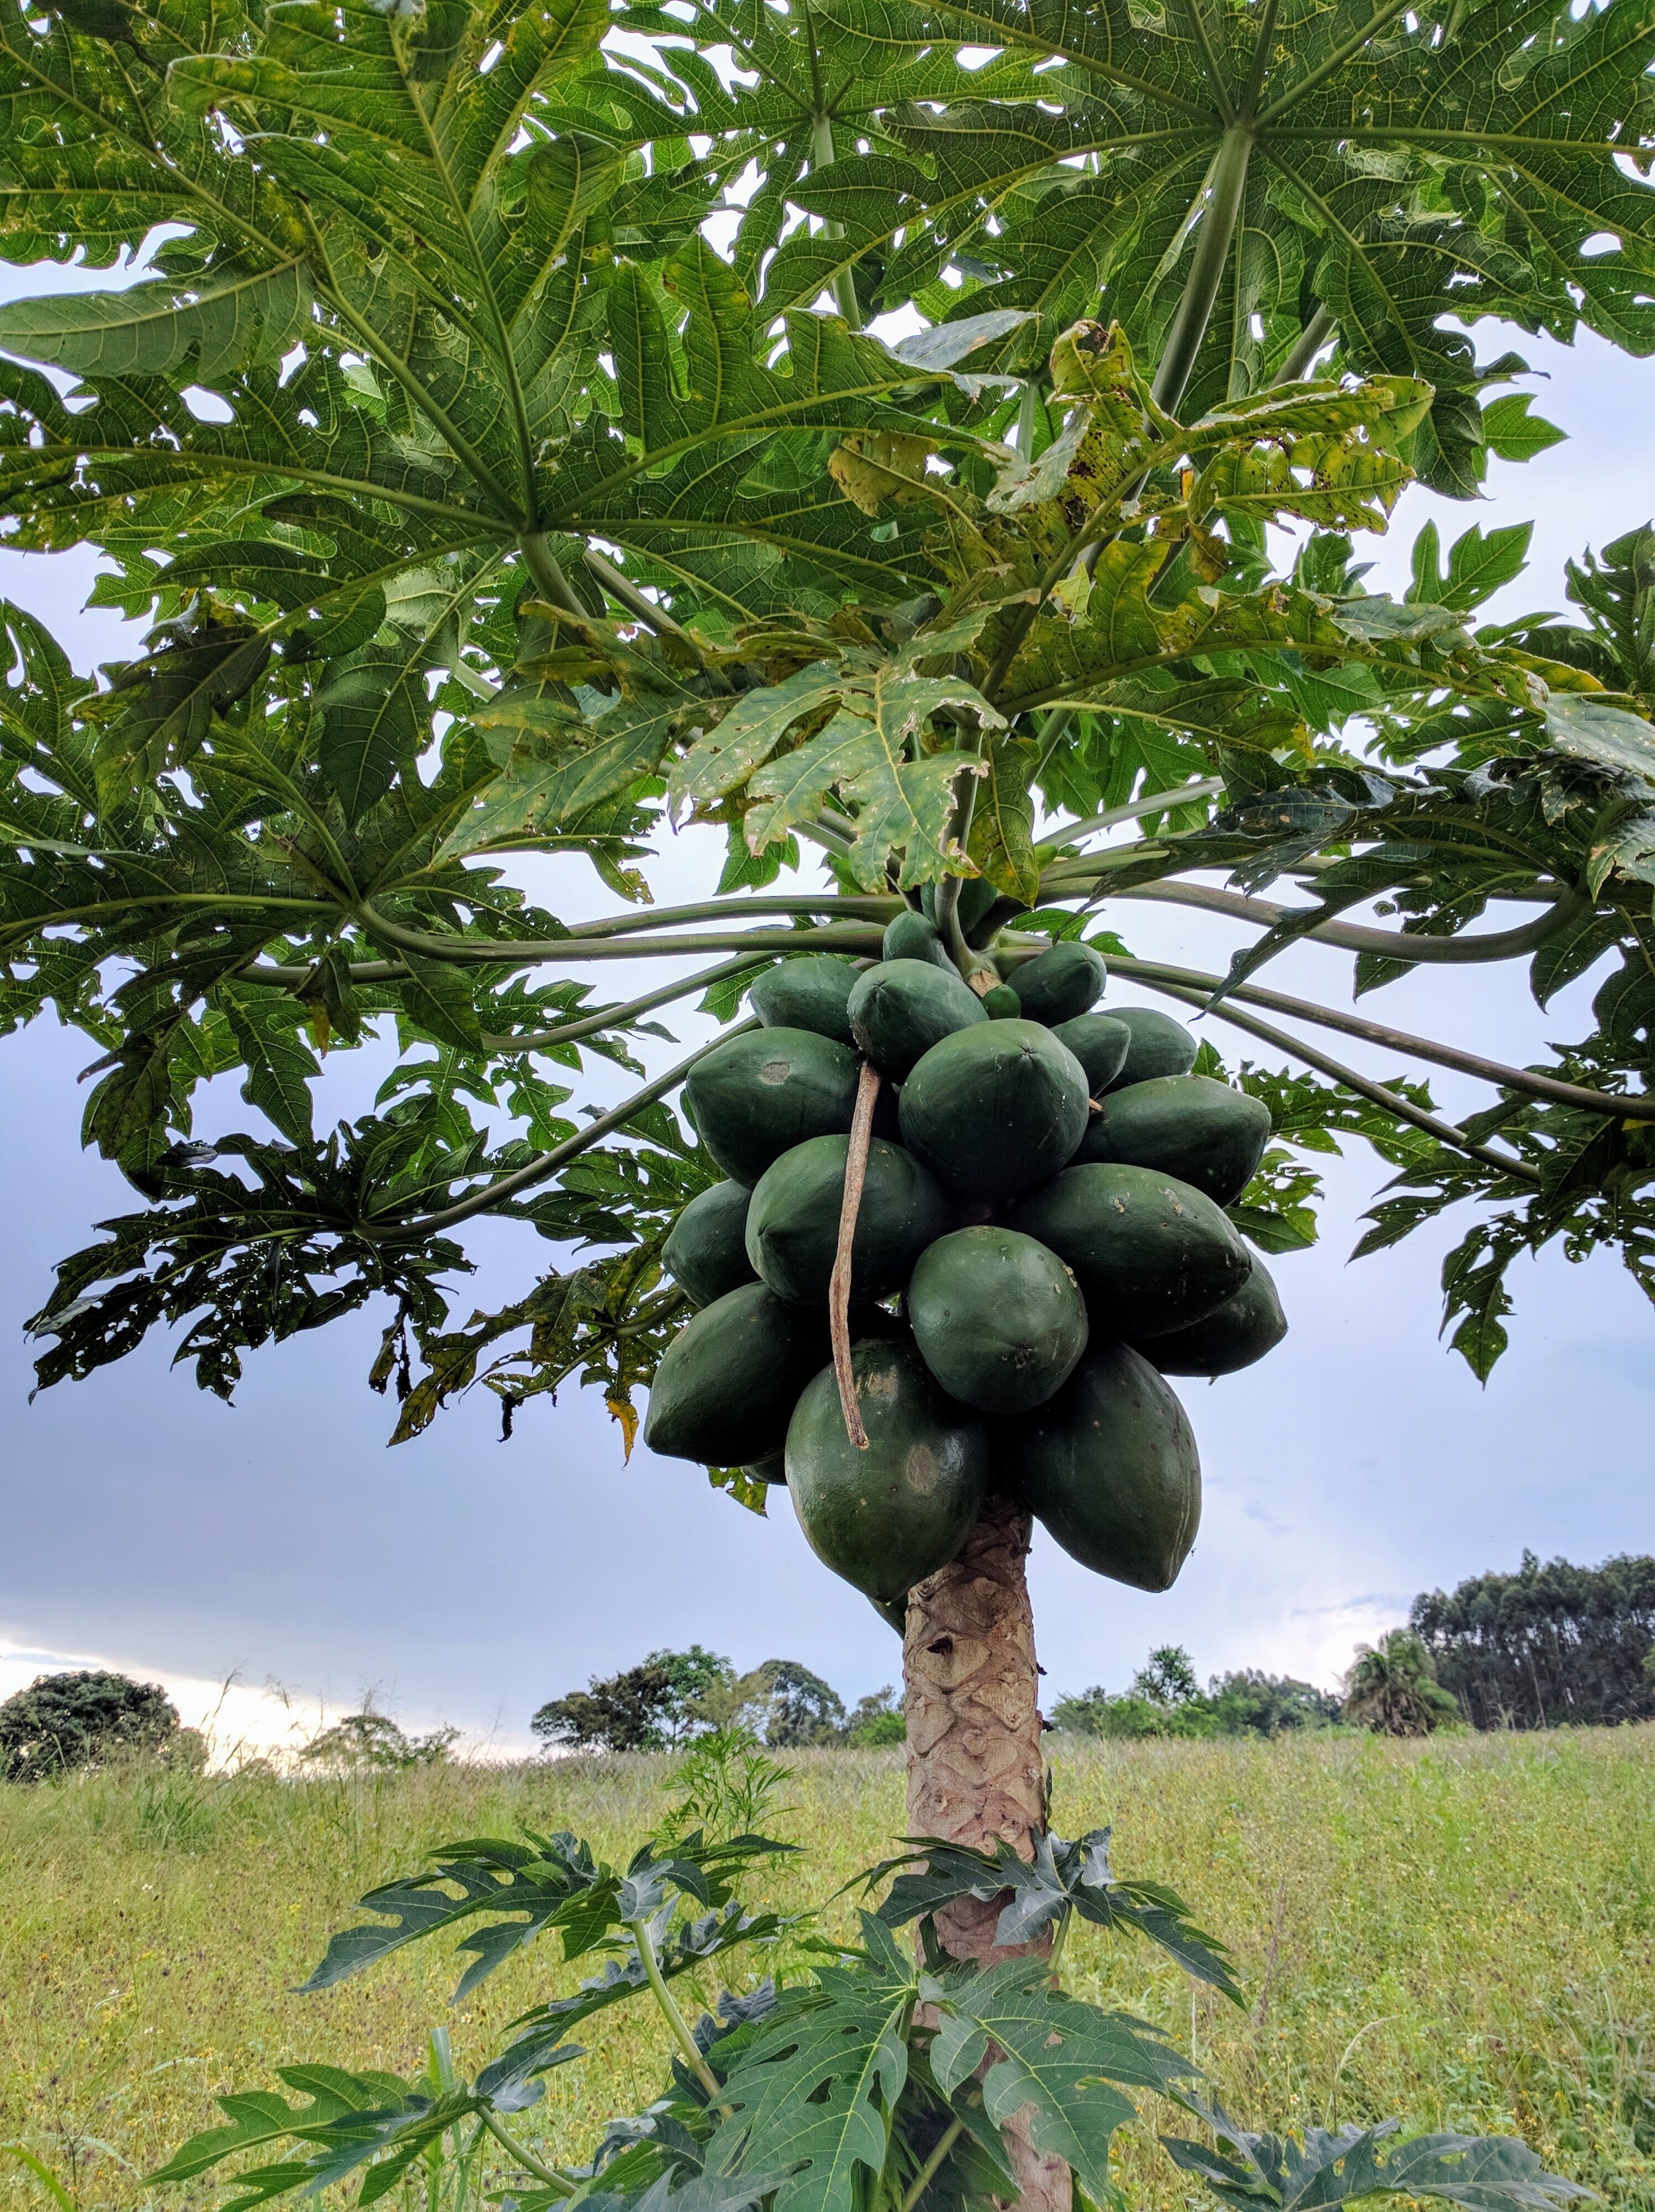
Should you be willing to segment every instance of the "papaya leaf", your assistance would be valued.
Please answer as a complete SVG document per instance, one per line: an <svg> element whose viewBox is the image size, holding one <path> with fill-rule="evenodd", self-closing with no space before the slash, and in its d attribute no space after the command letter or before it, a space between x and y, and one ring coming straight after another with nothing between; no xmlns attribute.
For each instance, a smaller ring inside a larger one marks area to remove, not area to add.
<svg viewBox="0 0 1655 2212"><path fill-rule="evenodd" d="M1504 460L1526 461L1566 439L1567 434L1549 421L1528 413L1535 400L1531 393L1504 395L1482 408L1482 427L1488 448Z"/></svg>
<svg viewBox="0 0 1655 2212"><path fill-rule="evenodd" d="M1124 2014L1109 2013L1054 1990L1043 1960L1009 1960L982 1972L946 1974L938 2000L940 2018L929 2058L939 2085L946 2095L988 2062L982 2090L987 2112L1001 2125L1032 2107L1025 2123L1032 2148L1065 2160L1094 2200L1105 2196L1109 2185L1110 2143L1115 2130L1135 2118L1135 2107L1115 2084L1166 2092L1198 2070L1153 2028Z"/></svg>
<svg viewBox="0 0 1655 2212"><path fill-rule="evenodd" d="M429 720L424 689L405 656L369 647L336 665L317 700L325 720L318 761L321 772L338 796L349 821L355 822L389 790L397 775L420 750L423 728Z"/></svg>
<svg viewBox="0 0 1655 2212"><path fill-rule="evenodd" d="M167 2163L147 2178L155 2182L189 2180L238 2153L264 2148L287 2139L312 2140L337 2123L406 2102L409 2087L399 2077L386 2073L354 2073L330 2066L310 2064L277 2069L279 2077L309 2102L295 2106L272 2092L247 2092L219 2099L229 2124L203 2130L183 2144Z"/></svg>
<svg viewBox="0 0 1655 2212"><path fill-rule="evenodd" d="M1439 2134L1395 2143L1400 2124L1392 2120L1368 2129L1307 2130L1303 2139L1243 2130L1218 2107L1186 2098L1190 2109L1209 2125L1226 2148L1215 2149L1187 2138L1160 2138L1178 2168L1200 2178L1223 2204L1247 2212L1263 2205L1289 2212L1317 2212L1386 2195L1431 2198L1479 2212L1548 2212L1593 2193L1549 2172L1529 2148L1516 2138Z"/></svg>
<svg viewBox="0 0 1655 2212"><path fill-rule="evenodd" d="M1609 702L1577 695L1554 693L1547 701L1545 713L1547 734L1552 744L1565 753L1637 776L1646 783L1655 783L1655 729L1642 717Z"/></svg>
<svg viewBox="0 0 1655 2212"><path fill-rule="evenodd" d="M1104 1827L1069 1842L1050 1832L1036 1839L1032 1856L1027 1862L1003 1841L992 1854L935 1839L914 1839L911 1851L883 1863L859 1879L866 1887L894 1870L923 1862L917 1871L898 1873L876 1917L892 1929L934 1914L960 1896L983 1902L1007 1899L995 1930L996 1944L1031 1943L1071 1909L1094 1924L1141 1933L1169 1952L1187 1972L1238 2003L1243 2002L1223 1945L1193 1925L1183 1899L1161 1886L1117 1880L1109 1862L1110 1830Z"/></svg>
<svg viewBox="0 0 1655 2212"><path fill-rule="evenodd" d="M813 1990L788 1992L726 2076L723 2100L728 2111L709 2145L708 2166L715 2172L760 2169L787 2175L776 2192L776 2212L851 2212L859 2200L859 2173L878 2175L885 2165L892 2113L908 2077L907 2025L918 1988L916 1969L882 1924L866 1913L861 1917L867 1966L818 1967Z"/></svg>
<svg viewBox="0 0 1655 2212"><path fill-rule="evenodd" d="M981 874L1001 893L1031 908L1037 900L1042 869L1033 842L1034 803L1029 781L1035 762L1035 748L1025 743L999 741L988 750L988 773L977 795L967 849Z"/></svg>
<svg viewBox="0 0 1655 2212"><path fill-rule="evenodd" d="M841 688L832 665L822 662L800 670L778 683L745 693L704 734L698 732L688 754L669 776L668 803L675 811L683 805L711 802L735 790L770 757L794 726L838 698Z"/></svg>
<svg viewBox="0 0 1655 2212"><path fill-rule="evenodd" d="M561 1831L553 1836L529 1835L521 1842L484 1838L439 1848L433 1871L381 1886L363 1896L360 1905L388 1925L365 1923L334 1935L320 1963L301 1987L307 1993L329 1988L410 1943L459 1927L484 1912L513 1915L502 1927L478 1931L461 1947L478 1953L456 1995L462 1994L549 1926L559 1926L597 1905L611 1925L617 1878L573 1835ZM450 1896L443 1883L459 1889L459 1897Z"/></svg>
<svg viewBox="0 0 1655 2212"><path fill-rule="evenodd" d="M312 1132L312 1100L309 1084L319 1073L319 1065L298 1033L304 1017L303 1008L295 1000L269 990L225 982L218 988L217 997L240 1047L246 1073L241 1095L265 1115L281 1133L296 1144L309 1140Z"/></svg>
<svg viewBox="0 0 1655 2212"><path fill-rule="evenodd" d="M532 694L520 700L508 693L472 715L476 726L484 731L526 730L536 735L514 750L506 765L439 848L438 859L456 859L478 852L506 850L559 833L621 796L658 769L685 708L683 700L655 695L621 702L588 722L559 712Z"/></svg>
<svg viewBox="0 0 1655 2212"><path fill-rule="evenodd" d="M398 954L405 972L395 986L407 1028L414 1034L425 1036L462 1053L481 1053L483 1047L483 1032L469 978L475 971L402 948Z"/></svg>
<svg viewBox="0 0 1655 2212"><path fill-rule="evenodd" d="M303 264L290 260L271 268L216 269L198 286L183 287L163 279L142 283L121 292L19 300L0 307L0 346L28 358L82 373L157 377L188 371L204 384L242 368L279 361L308 322L309 288Z"/></svg>
<svg viewBox="0 0 1655 2212"><path fill-rule="evenodd" d="M858 833L846 863L858 881L871 889L883 886L888 860L900 852L900 882L904 888L941 877L963 854L949 842L948 825L956 781L962 775L980 778L987 769L974 753L924 752L922 730L928 720L945 708L967 712L986 730L1003 726L1003 719L970 682L914 676L898 667L880 667L841 685L839 709L822 732L795 751L774 759L751 776L745 828L750 849L758 852L818 812L834 792L855 813Z"/></svg>

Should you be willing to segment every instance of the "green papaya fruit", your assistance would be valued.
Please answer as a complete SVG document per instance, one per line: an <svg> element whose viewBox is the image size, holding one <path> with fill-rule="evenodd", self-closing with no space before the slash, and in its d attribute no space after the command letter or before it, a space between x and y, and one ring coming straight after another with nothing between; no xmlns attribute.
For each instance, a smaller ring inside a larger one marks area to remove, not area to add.
<svg viewBox="0 0 1655 2212"><path fill-rule="evenodd" d="M1286 1335L1288 1325L1274 1282L1262 1261L1255 1256L1250 1274L1240 1291L1205 1318L1184 1328L1143 1342L1138 1348L1162 1373L1214 1376L1240 1370L1266 1356Z"/></svg>
<svg viewBox="0 0 1655 2212"><path fill-rule="evenodd" d="M731 1291L758 1279L744 1239L751 1193L742 1184L725 1180L697 1194L680 1212L660 1251L663 1267L697 1307L706 1307Z"/></svg>
<svg viewBox="0 0 1655 2212"><path fill-rule="evenodd" d="M962 932L968 936L995 903L998 896L993 885L985 877L964 878L961 884L957 909ZM934 883L923 885L921 891L922 908L927 917L934 920L938 885Z"/></svg>
<svg viewBox="0 0 1655 2212"><path fill-rule="evenodd" d="M1110 1087L1123 1089L1142 1081L1188 1073L1194 1063L1198 1048L1196 1040L1183 1025L1154 1008L1129 1006L1112 1009L1112 1016L1129 1030L1131 1039L1126 1057Z"/></svg>
<svg viewBox="0 0 1655 2212"><path fill-rule="evenodd" d="M904 909L887 927L882 938L881 957L886 963L907 960L919 960L957 975L955 965L928 915L912 909Z"/></svg>
<svg viewBox="0 0 1655 2212"><path fill-rule="evenodd" d="M1173 1176L1202 1191L1220 1206L1238 1199L1257 1170L1271 1131L1271 1115L1264 1102L1208 1077L1185 1075L1153 1079L1110 1091L1092 1119L1079 1153L1080 1161L1124 1161Z"/></svg>
<svg viewBox="0 0 1655 2212"><path fill-rule="evenodd" d="M1047 1028L1026 1020L1006 1020L961 1030L933 1046L912 1069L899 1097L899 1121L904 1144L953 1191L995 1206L1013 1199L1056 1174L1071 1158L1085 1132L1090 1110L1085 1070Z"/></svg>
<svg viewBox="0 0 1655 2212"><path fill-rule="evenodd" d="M748 995L752 1010L767 1028L788 1027L821 1034L848 1046L854 1042L846 1006L860 972L849 960L830 955L808 955L785 960L759 977Z"/></svg>
<svg viewBox="0 0 1655 2212"><path fill-rule="evenodd" d="M643 1434L645 1443L654 1453L721 1468L752 1465L782 1445L799 1394L831 1353L826 1315L783 1301L759 1282L731 1291L695 1316L666 1348L651 1386Z"/></svg>
<svg viewBox="0 0 1655 2212"><path fill-rule="evenodd" d="M984 1424L946 1398L910 1340L861 1341L852 1347L852 1367L856 1399L869 1444L862 1450L847 1435L834 1370L828 1365L803 1389L787 1431L787 1486L806 1538L824 1564L870 1597L890 1603L952 1558L977 1517L986 1484L989 1446Z"/></svg>
<svg viewBox="0 0 1655 2212"><path fill-rule="evenodd" d="M904 1081L917 1061L944 1036L987 1021L982 1001L950 965L946 972L919 960L899 959L885 961L862 972L849 998L849 1018L856 1042L882 1073L898 1082Z"/></svg>
<svg viewBox="0 0 1655 2212"><path fill-rule="evenodd" d="M907 1598L904 1595L889 1601L870 1598L869 1601L877 1613L901 1638L905 1638L907 1611Z"/></svg>
<svg viewBox="0 0 1655 2212"><path fill-rule="evenodd" d="M983 994L982 1003L984 1011L991 1019L1015 1019L1022 1018L1022 1007L1015 992L1007 985L1002 983L995 986Z"/></svg>
<svg viewBox="0 0 1655 2212"><path fill-rule="evenodd" d="M1105 961L1096 950L1075 939L1059 942L1032 960L1014 968L1009 980L1026 1018L1052 1026L1085 1015L1102 994L1108 979Z"/></svg>
<svg viewBox="0 0 1655 2212"><path fill-rule="evenodd" d="M1116 1079L1127 1058L1133 1035L1126 1024L1110 1015L1088 1013L1053 1026L1053 1034L1075 1055L1086 1073L1092 1099L1099 1101Z"/></svg>
<svg viewBox="0 0 1655 2212"><path fill-rule="evenodd" d="M1110 1337L1135 1342L1177 1329L1204 1318L1242 1288L1252 1267L1251 1254L1226 1216L1206 1194L1166 1175L1127 1164L1088 1164L1069 1168L1023 1201L1007 1218L1007 1225L1044 1243L1073 1269L1085 1294L1094 1339Z"/></svg>
<svg viewBox="0 0 1655 2212"><path fill-rule="evenodd" d="M1200 1471L1193 1433L1182 1405L1147 1360L1124 1344L1107 1343L1092 1347L1064 1389L1046 1405L996 1431L995 1480L1016 1490L1061 1547L1092 1571L1146 1590L1162 1591L1171 1586L1195 1539L1201 1514Z"/></svg>
<svg viewBox="0 0 1655 2212"><path fill-rule="evenodd" d="M696 1064L685 1085L685 1101L703 1146L727 1176L751 1187L782 1152L813 1136L849 1131L859 1078L859 1058L849 1047L810 1030L780 1027L745 1032L719 1045Z"/></svg>
<svg viewBox="0 0 1655 2212"><path fill-rule="evenodd" d="M742 1471L749 1479L770 1485L784 1485L786 1480L785 1464L785 1451L783 1447L768 1454L763 1458L745 1467Z"/></svg>
<svg viewBox="0 0 1655 2212"><path fill-rule="evenodd" d="M801 1304L826 1306L837 1249L849 1139L842 1136L824 1136L794 1147L771 1165L752 1192L745 1227L745 1254L758 1274L776 1293ZM889 1296L902 1288L921 1254L950 1227L951 1210L945 1193L925 1168L901 1147L876 1139L871 1145L852 1249L852 1297L859 1305Z"/></svg>
<svg viewBox="0 0 1655 2212"><path fill-rule="evenodd" d="M956 1401L990 1414L1020 1413L1049 1400L1068 1378L1086 1347L1088 1326L1086 1306L1072 1272L1049 1249L1031 1238L998 1226L978 1226L959 1230L931 1243L917 1261L904 1301L915 1340L932 1375Z"/></svg>

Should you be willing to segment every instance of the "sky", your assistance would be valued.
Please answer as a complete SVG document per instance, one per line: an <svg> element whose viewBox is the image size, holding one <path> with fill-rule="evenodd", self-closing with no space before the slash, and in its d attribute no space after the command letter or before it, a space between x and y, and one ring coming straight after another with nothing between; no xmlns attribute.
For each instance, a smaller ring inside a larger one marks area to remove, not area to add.
<svg viewBox="0 0 1655 2212"><path fill-rule="evenodd" d="M220 1748L303 1741L323 1717L371 1700L415 1729L453 1723L476 1749L504 1756L531 1747L527 1720L539 1703L660 1649L699 1641L747 1668L772 1656L802 1660L852 1700L900 1678L899 1645L862 1598L813 1559L781 1490L763 1521L710 1491L700 1469L624 1450L595 1391L534 1401L502 1445L495 1400L478 1391L409 1445L386 1449L395 1409L364 1383L384 1317L371 1312L253 1356L233 1407L200 1392L158 1340L113 1369L35 1397L24 1318L45 1301L54 1262L89 1240L90 1225L139 1203L115 1170L78 1145L88 1042L45 1021L0 1047L0 1697L58 1667L106 1664L166 1685L189 1724L211 1719ZM1612 1257L1572 1267L1554 1252L1518 1271L1512 1348L1485 1389L1438 1340L1440 1257L1469 1222L1466 1209L1393 1251L1347 1264L1384 1169L1358 1144L1329 1167L1321 1242L1273 1263L1291 1327L1283 1346L1241 1376L1182 1384L1201 1446L1206 1504L1198 1543L1173 1590L1154 1597L1089 1575L1037 1531L1030 1574L1048 1698L1098 1683L1120 1690L1153 1645L1183 1644L1202 1675L1254 1665L1334 1686L1357 1644L1403 1620L1413 1595L1536 1553L1588 1562L1651 1546L1655 1315ZM1480 506L1408 495L1372 585L1405 585L1409 541L1433 512L1447 539L1469 525L1536 521L1531 571L1494 604L1496 614L1562 606L1562 562L1655 514L1654 370L1586 337L1572 349L1512 334L1542 380L1536 404L1569 439L1523 469L1497 462ZM1591 976L1537 1014L1520 968L1416 975L1364 1003L1382 1018L1521 1064L1583 1024ZM95 571L90 555L0 556L0 590L48 620L82 668L130 652L115 617L80 611ZM1236 935L1213 917L1119 904L1105 917L1140 955L1221 967ZM458 1314L519 1294L552 1255L522 1227L484 1224ZM653 872L661 902L706 892L720 857L709 832L666 838ZM1348 957L1304 945L1277 963L1275 988L1348 1002ZM569 919L613 905L584 863L533 864L532 890ZM318 1121L362 1109L386 1063L368 1053L332 1061ZM0 271L0 297L100 282L79 270ZM246 1125L250 1111L222 1081L202 1102L200 1134ZM1489 1095L1469 1082L1433 1075L1438 1103L1467 1111ZM612 1103L615 1073L594 1062L574 1103ZM1380 1077L1399 1072L1394 1058L1340 1044L1343 1056ZM1147 995L1112 983L1104 1007Z"/></svg>

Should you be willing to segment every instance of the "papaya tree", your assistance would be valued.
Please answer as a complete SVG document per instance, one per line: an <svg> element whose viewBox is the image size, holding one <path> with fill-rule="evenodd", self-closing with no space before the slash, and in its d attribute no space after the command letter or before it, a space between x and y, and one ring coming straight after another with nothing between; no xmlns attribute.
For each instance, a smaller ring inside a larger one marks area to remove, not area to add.
<svg viewBox="0 0 1655 2212"><path fill-rule="evenodd" d="M1648 10L1441 0L64 0L0 28L7 258L113 265L150 240L138 282L0 309L0 478L15 550L98 549L96 602L147 624L138 657L83 681L36 621L7 610L3 991L13 1028L50 1006L92 1042L84 1133L142 1201L68 1260L35 1322L42 1383L86 1376L167 1328L203 1387L228 1396L247 1352L372 1304L386 1320L371 1385L398 1392L399 1440L478 1382L513 1413L574 1375L601 1388L630 1447L646 1389L652 1435L750 1507L783 1474L818 1550L903 1623L913 1832L989 1854L1036 1851L1046 1821L1025 1561L1031 1508L1086 1563L1154 1588L1175 1574L1199 1509L1193 1439L1161 1370L1214 1373L1267 1350L1281 1322L1260 1258L1313 1236L1313 1152L1361 1135L1393 1174L1363 1249L1475 1202L1444 1278L1455 1347L1484 1376L1503 1348L1510 1262L1556 1239L1573 1258L1607 1244L1652 1291L1655 801L1655 532L1620 536L1572 573L1573 617L1491 625L1476 611L1522 569L1525 532L1420 532L1402 597L1367 592L1358 550L1416 480L1457 497L1559 434L1530 414L1520 356L1478 351L1479 323L1655 350ZM1590 1033L1518 1068L1264 986L1259 970L1300 938L1351 952L1360 994L1427 965L1527 960L1536 1002L1601 968ZM454 1323L467 1223L504 1216L575 1255L502 1310ZM1244 942L1222 975L1133 957L1134 901L1222 915ZM1232 1069L1165 1013L1095 1012L1104 971L1267 1048L1298 1072ZM722 826L728 858L704 900L653 904L649 860L681 820ZM374 1039L396 1054L373 1111L329 1126L316 1107L326 1059ZM977 1880L936 1912L945 1955L1000 1958L1004 1890ZM581 855L609 896L573 919L536 898L522 856ZM210 1146L192 1140L192 1097L216 1075L240 1082L250 1127ZM611 1109L577 1121L566 1079L593 1054L642 1079ZM1071 2160L1011 2127L1028 2200L1066 2202ZM657 1015L693 1000L720 1036L656 1073ZM1431 1103L1431 1067L1480 1079L1490 1103L1460 1126ZM1415 1069L1382 1085L1336 1056L1344 1034ZM858 1529L844 1496L878 1465L887 1520ZM1094 1413L1115 1439L1102 1472L1074 1443ZM666 960L678 979L629 991L625 963Z"/></svg>

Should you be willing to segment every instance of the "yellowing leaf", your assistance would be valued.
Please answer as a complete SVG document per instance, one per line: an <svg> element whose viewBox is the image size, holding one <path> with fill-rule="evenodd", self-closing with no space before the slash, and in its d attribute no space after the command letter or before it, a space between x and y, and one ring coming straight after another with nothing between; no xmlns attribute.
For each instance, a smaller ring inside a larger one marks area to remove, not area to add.
<svg viewBox="0 0 1655 2212"><path fill-rule="evenodd" d="M624 1456L629 1462L636 1441L639 1423L637 1411L629 1399L611 1394L605 1397L605 1406L622 1429L624 1443Z"/></svg>
<svg viewBox="0 0 1655 2212"><path fill-rule="evenodd" d="M904 887L940 878L961 855L946 834L955 781L964 773L982 775L986 768L974 755L956 750L926 755L919 740L924 724L943 707L967 709L986 727L1003 726L1003 720L970 683L949 678L921 678L884 667L843 690L840 708L824 729L806 745L767 764L750 781L754 801L745 823L749 848L756 854L818 811L834 790L855 811L859 833L848 863L860 883L880 889L892 851L902 852L900 878Z"/></svg>
<svg viewBox="0 0 1655 2212"><path fill-rule="evenodd" d="M828 471L844 494L866 514L875 514L886 497L900 506L928 495L924 477L926 458L934 448L930 441L916 436L877 432L847 439L829 456Z"/></svg>

